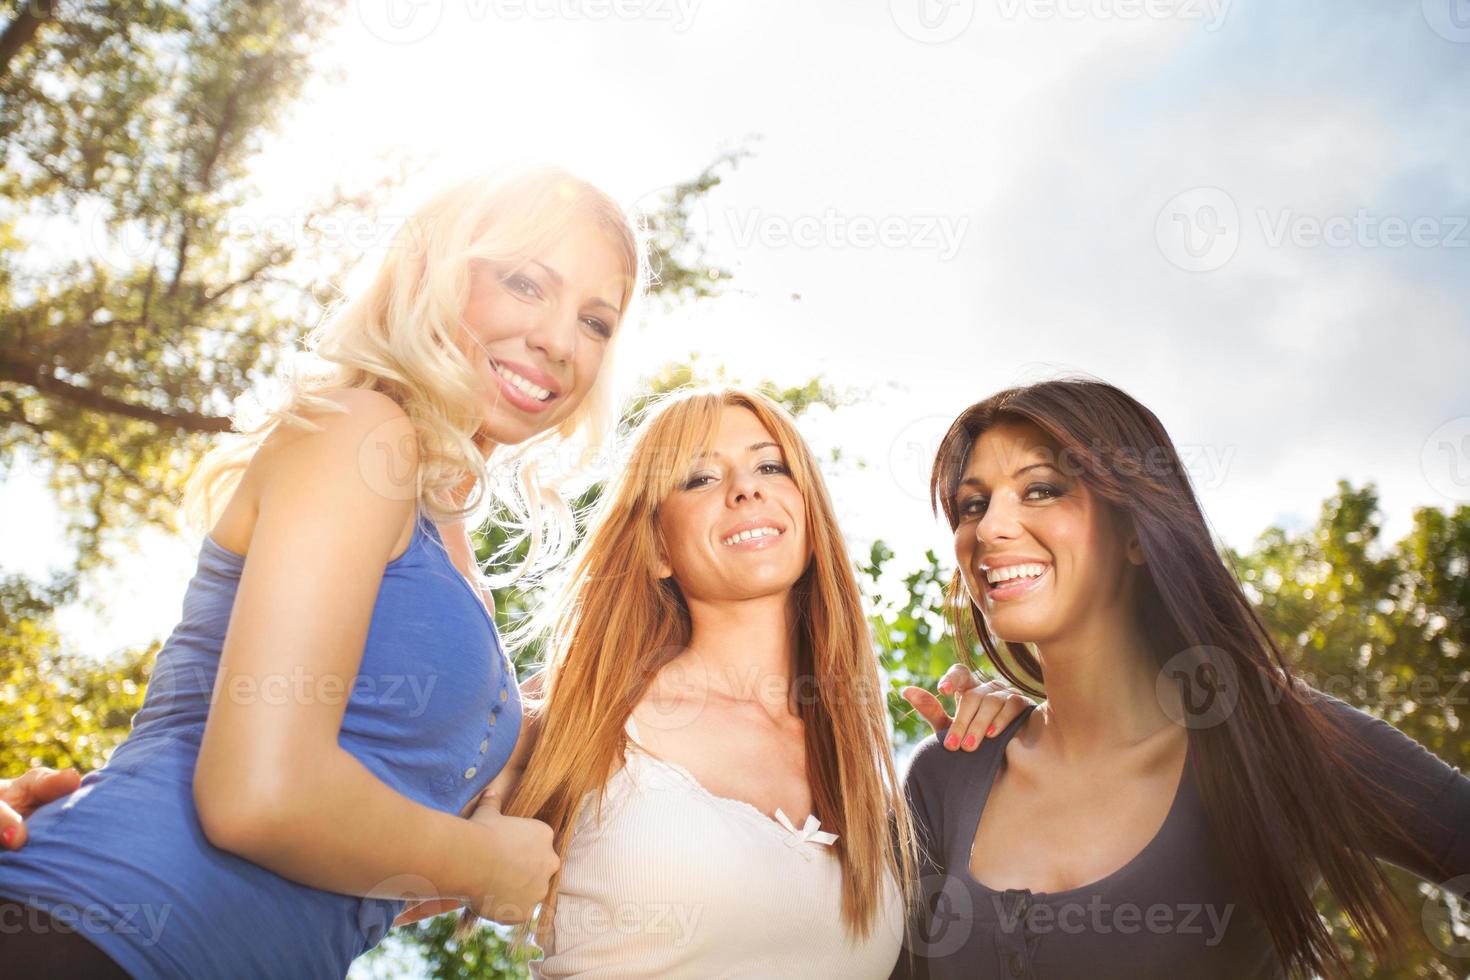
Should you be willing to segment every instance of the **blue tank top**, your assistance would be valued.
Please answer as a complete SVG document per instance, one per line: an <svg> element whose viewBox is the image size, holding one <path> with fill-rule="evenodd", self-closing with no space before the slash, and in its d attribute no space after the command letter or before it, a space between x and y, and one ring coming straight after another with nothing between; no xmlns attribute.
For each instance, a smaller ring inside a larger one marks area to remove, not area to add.
<svg viewBox="0 0 1470 980"><path fill-rule="evenodd" d="M227 626L245 559L206 537L184 598L182 619L157 655L146 698L129 735L102 768L86 775L77 791L38 810L29 821L29 841L21 851L0 851L0 895L46 911L71 924L135 977L343 977L353 959L378 944L405 903L329 892L299 884L209 844L202 831L192 797L192 779ZM511 755L520 725L520 701L513 670L485 607L448 555L434 523L420 513L406 551L386 566L338 739L340 745L397 792L439 810L457 813L484 788ZM260 684L255 696L312 696L305 668Z"/></svg>

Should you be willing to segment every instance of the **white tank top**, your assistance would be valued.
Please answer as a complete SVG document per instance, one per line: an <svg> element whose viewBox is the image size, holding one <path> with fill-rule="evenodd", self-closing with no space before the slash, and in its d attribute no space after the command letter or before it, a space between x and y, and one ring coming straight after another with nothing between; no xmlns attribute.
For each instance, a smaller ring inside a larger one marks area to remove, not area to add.
<svg viewBox="0 0 1470 980"><path fill-rule="evenodd" d="M563 863L553 925L544 935L544 959L531 963L531 975L538 978L844 978L888 978L900 951L903 926L902 903L890 878L883 912L864 941L850 942L841 914L841 864L830 847L836 836L822 831L814 815L796 824L778 810L774 821L749 803L711 794L686 768L651 755L637 743L637 730L630 717L624 766L607 781L599 822L593 793L583 801Z"/></svg>

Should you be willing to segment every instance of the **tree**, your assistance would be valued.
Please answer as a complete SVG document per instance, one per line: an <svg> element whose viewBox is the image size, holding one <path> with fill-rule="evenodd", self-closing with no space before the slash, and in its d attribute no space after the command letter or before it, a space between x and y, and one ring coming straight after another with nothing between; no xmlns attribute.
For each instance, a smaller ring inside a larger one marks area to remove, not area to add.
<svg viewBox="0 0 1470 980"><path fill-rule="evenodd" d="M1358 490L1340 481L1337 494L1324 503L1316 527L1295 536L1274 528L1261 535L1250 553L1229 555L1262 615L1294 667L1316 687L1387 720L1453 766L1470 771L1470 743L1464 735L1464 710L1470 695L1470 617L1470 506L1448 512L1426 507L1415 511L1411 532L1392 547L1382 547L1377 494L1371 484ZM1321 906L1332 922L1337 940L1351 954L1356 976L1368 978L1458 977L1464 969L1464 961L1442 953L1452 942L1442 923L1427 937L1439 944L1407 948L1394 963L1375 964L1336 906L1325 898ZM1417 939L1421 909L1434 890L1404 873L1389 869L1396 893L1409 910Z"/></svg>
<svg viewBox="0 0 1470 980"><path fill-rule="evenodd" d="M371 203L337 191L310 213L299 233L272 241L246 219L251 161L313 71L311 59L343 3L225 0L202 5L178 0L25 2L10 7L0 43L0 145L8 164L0 178L0 360L0 465L22 450L40 459L68 512L84 568L99 561L105 532L144 520L167 525L183 477L211 434L229 430L228 407L301 333L318 298L312 288L320 276L340 272L348 256L320 233L322 218ZM59 242L68 245L64 260L45 260Z"/></svg>

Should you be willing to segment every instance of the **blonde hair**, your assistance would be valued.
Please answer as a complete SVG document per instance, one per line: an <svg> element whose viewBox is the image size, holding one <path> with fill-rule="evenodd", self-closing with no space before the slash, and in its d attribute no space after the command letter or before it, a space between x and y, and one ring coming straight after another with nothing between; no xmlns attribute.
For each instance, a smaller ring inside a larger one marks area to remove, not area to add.
<svg viewBox="0 0 1470 980"><path fill-rule="evenodd" d="M427 202L399 229L375 278L363 293L340 304L308 338L307 348L323 365L310 373L291 368L284 400L258 424L247 428L234 418L242 433L204 456L185 487L184 510L191 525L202 530L217 518L256 450L281 423L319 430L304 412L346 410L323 395L330 390L365 388L385 393L406 411L419 441L418 504L433 520L463 520L489 499L497 501L506 520L529 538L527 558L513 578L564 555L573 530L572 516L553 475L542 473L535 450L551 440L581 435L585 457L601 450L616 421L610 386L610 346L601 372L580 406L555 428L539 434L497 459L494 488L475 440L481 409L480 382L458 343L474 260L516 264L541 252L582 221L595 221L622 252L628 281L620 311L623 316L647 278L643 249L629 217L610 197L586 182L556 167L536 167L495 179L479 178L454 185Z"/></svg>
<svg viewBox="0 0 1470 980"><path fill-rule="evenodd" d="M839 837L834 848L843 868L842 914L850 935L867 936L882 908L885 873L893 875L907 906L914 879L913 832L892 759L883 689L857 583L821 473L788 412L767 396L733 386L678 391L652 406L634 434L627 464L607 485L574 558L569 580L551 608L544 700L526 705L539 719L541 731L524 776L505 806L507 813L538 818L553 827L556 851L564 858L583 798L595 791L600 814L603 787L624 754L624 725L662 667L684 650L692 633L689 611L676 582L659 578L659 505L681 486L696 451L709 449L726 406L749 409L780 446L803 498L812 558L793 590L798 626L797 677L814 681L799 687L798 712L803 721L814 814ZM544 926L553 920L558 876L540 914Z"/></svg>

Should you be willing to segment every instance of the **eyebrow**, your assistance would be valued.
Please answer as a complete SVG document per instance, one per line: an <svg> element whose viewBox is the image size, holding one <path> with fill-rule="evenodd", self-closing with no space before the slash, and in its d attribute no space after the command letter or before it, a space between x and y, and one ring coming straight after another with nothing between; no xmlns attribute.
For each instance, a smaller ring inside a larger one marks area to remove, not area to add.
<svg viewBox="0 0 1470 980"><path fill-rule="evenodd" d="M541 269L559 290L564 287L564 279L558 271L538 260L531 259L530 263ZM599 296L591 300L592 305L607 309L620 316L622 312L618 306Z"/></svg>
<svg viewBox="0 0 1470 980"><path fill-rule="evenodd" d="M1037 462L1020 468L1009 475L1013 479L1030 470L1039 468L1043 468L1055 470L1056 468L1045 462ZM960 481L960 486L969 485L974 485L978 486L983 485L982 481L975 477L967 477Z"/></svg>
<svg viewBox="0 0 1470 980"><path fill-rule="evenodd" d="M780 449L779 444L773 441L767 441L759 442L746 447L746 452L751 453L766 448L775 448ZM694 458L699 459L706 458L712 455L718 455L718 453L713 454L701 451L695 454Z"/></svg>

